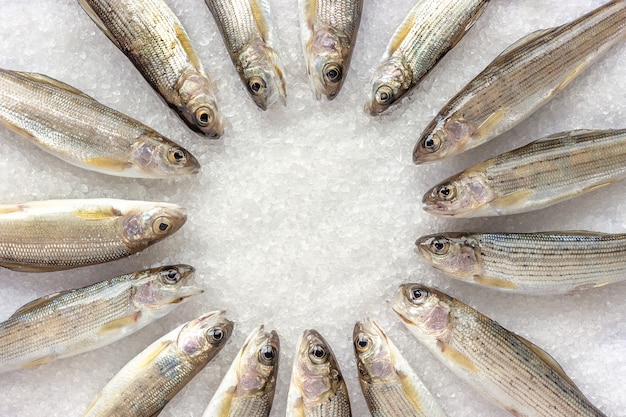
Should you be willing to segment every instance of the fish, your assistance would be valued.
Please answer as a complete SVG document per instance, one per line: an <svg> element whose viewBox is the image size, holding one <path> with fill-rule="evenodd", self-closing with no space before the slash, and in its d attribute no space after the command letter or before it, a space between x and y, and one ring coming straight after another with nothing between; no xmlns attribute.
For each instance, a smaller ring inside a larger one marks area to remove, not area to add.
<svg viewBox="0 0 626 417"><path fill-rule="evenodd" d="M507 131L528 117L573 81L583 70L596 61L615 45L626 39L626 0L614 0L571 22L557 27L534 32L519 40L504 51L445 105L423 132L413 151L413 161L417 164L438 161L481 145Z"/></svg>
<svg viewBox="0 0 626 417"><path fill-rule="evenodd" d="M262 325L254 329L247 338L210 402L202 417L269 417L275 392L279 361L279 337L276 331L266 332L264 326Z"/></svg>
<svg viewBox="0 0 626 417"><path fill-rule="evenodd" d="M0 124L29 139L41 149L75 166L110 175L139 178L167 178L198 173L201 165L190 152L142 123L104 105L73 87L45 75L0 69Z"/></svg>
<svg viewBox="0 0 626 417"><path fill-rule="evenodd" d="M389 301L393 310L416 339L454 373L495 404L517 417L607 417L584 396L554 358L533 343L510 331L466 304L442 292L418 283L409 283L400 286L393 300Z"/></svg>
<svg viewBox="0 0 626 417"><path fill-rule="evenodd" d="M158 267L122 275L81 288L54 293L37 299L21 307L7 320L0 324L0 372L31 368L60 359L97 349L117 341L139 330L156 320L169 314L175 307L204 291L192 284L195 270L192 266L180 264Z"/></svg>
<svg viewBox="0 0 626 417"><path fill-rule="evenodd" d="M559 133L545 137L522 147L477 164L449 178L427 191L423 197L423 209L428 213L441 216L472 217L501 216L538 210L620 181L626 177L626 129L609 130L579 130Z"/></svg>
<svg viewBox="0 0 626 417"><path fill-rule="evenodd" d="M286 417L351 417L351 408L346 385L334 354L325 339L316 330L310 329L305 331L299 339L297 352L294 358L291 381L288 395Z"/></svg>
<svg viewBox="0 0 626 417"><path fill-rule="evenodd" d="M172 398L219 353L231 336L235 324L226 318L224 311L212 311L178 327L154 342L124 366L103 389L84 413L82 417L106 417L113 416L136 417L156 417Z"/></svg>
<svg viewBox="0 0 626 417"><path fill-rule="evenodd" d="M384 54L375 70L370 83L370 93L365 106L365 112L373 116L383 113L390 108L418 85L421 81L437 64L465 35L481 15L489 0L441 0L437 1L419 0L413 7L393 35Z"/></svg>
<svg viewBox="0 0 626 417"><path fill-rule="evenodd" d="M445 417L446 415L403 356L384 331L374 320L367 319L356 323L353 334L353 343L361 389L372 417Z"/></svg>
<svg viewBox="0 0 626 417"><path fill-rule="evenodd" d="M268 0L205 0L217 24L233 63L248 93L257 106L264 111L278 101L284 106L286 102L286 90L283 76L284 72L277 49L277 39L273 29L274 25Z"/></svg>
<svg viewBox="0 0 626 417"><path fill-rule="evenodd" d="M333 100L339 93L347 76L351 59L355 44L360 23L363 6L363 0L299 0L301 36L302 45L306 63L308 76L314 96L319 101L323 94L329 100Z"/></svg>
<svg viewBox="0 0 626 417"><path fill-rule="evenodd" d="M555 232L523 233L442 233L424 236L416 241L416 252L430 265L454 278L493 289L509 292L540 295L570 293L626 280L626 234L612 234L583 231L559 231Z"/></svg>
<svg viewBox="0 0 626 417"><path fill-rule="evenodd" d="M8 205L0 205L0 266L16 271L29 272L42 272L63 270L112 261L134 254L178 231L186 221L186 209L176 204L168 203L110 199L70 199L39 201Z"/></svg>
<svg viewBox="0 0 626 417"><path fill-rule="evenodd" d="M225 121L218 108L214 85L203 67L181 22L163 0L79 0L80 5L99 28L129 59L164 100L192 130L213 139L219 138L223 133Z"/></svg>

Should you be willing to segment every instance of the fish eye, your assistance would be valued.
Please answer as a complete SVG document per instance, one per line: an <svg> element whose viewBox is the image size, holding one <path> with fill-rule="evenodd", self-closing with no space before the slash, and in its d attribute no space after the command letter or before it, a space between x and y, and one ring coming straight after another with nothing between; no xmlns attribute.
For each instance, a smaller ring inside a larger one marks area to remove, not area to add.
<svg viewBox="0 0 626 417"><path fill-rule="evenodd" d="M431 250L434 254L441 255L443 255L447 253L450 245L448 240L444 238L440 238L438 237L433 240L430 246Z"/></svg>
<svg viewBox="0 0 626 417"><path fill-rule="evenodd" d="M171 148L168 153L168 160L172 163L181 163L183 164L187 162L187 158L184 151L180 149L176 148Z"/></svg>
<svg viewBox="0 0 626 417"><path fill-rule="evenodd" d="M254 95L258 95L262 93L262 91L266 88L266 84L264 80L262 78L258 77L253 77L249 79L248 84L248 88L250 92Z"/></svg>
<svg viewBox="0 0 626 417"><path fill-rule="evenodd" d="M172 268L171 268L161 272L162 281L167 284L172 285L173 285L179 282L181 278L181 274L176 269Z"/></svg>
<svg viewBox="0 0 626 417"><path fill-rule="evenodd" d="M316 364L322 364L327 362L328 358L328 353L324 347L316 344L312 344L309 350L309 357L312 362Z"/></svg>
<svg viewBox="0 0 626 417"><path fill-rule="evenodd" d="M219 345L222 340L223 340L225 336L225 332L219 327L216 327L209 329L206 334L206 337L208 341L211 345L215 346Z"/></svg>
<svg viewBox="0 0 626 417"><path fill-rule="evenodd" d="M153 224L153 232L158 235L162 235L168 233L171 228L172 224L171 220L165 217L161 216L161 217L156 218Z"/></svg>
<svg viewBox="0 0 626 417"><path fill-rule="evenodd" d="M323 73L325 80L331 83L338 83L342 78L342 69L340 65L333 63L329 63L324 66Z"/></svg>
<svg viewBox="0 0 626 417"><path fill-rule="evenodd" d="M393 98L393 92L391 88L389 86L383 85L377 89L375 96L376 102L380 105L386 105L384 106L391 104L391 102Z"/></svg>
<svg viewBox="0 0 626 417"><path fill-rule="evenodd" d="M435 136L429 136L422 141L421 145L424 150L430 153L434 153L434 152L438 151L441 145L441 141L439 137Z"/></svg>
<svg viewBox="0 0 626 417"><path fill-rule="evenodd" d="M449 201L455 198L456 196L456 186L453 185L455 184L441 184L435 191L435 193L437 197L440 201Z"/></svg>
<svg viewBox="0 0 626 417"><path fill-rule="evenodd" d="M271 365L275 363L276 354L276 350L273 346L269 345L265 345L260 349L259 354L259 361L264 364L267 365Z"/></svg>
<svg viewBox="0 0 626 417"><path fill-rule="evenodd" d="M202 127L206 127L210 125L214 118L213 111L207 107L200 107L195 111L194 115L195 123Z"/></svg>
<svg viewBox="0 0 626 417"><path fill-rule="evenodd" d="M430 294L428 290L422 287L415 287L410 290L409 295L410 301L415 304L420 304L424 302L426 298L428 298Z"/></svg>
<svg viewBox="0 0 626 417"><path fill-rule="evenodd" d="M354 343L357 351L362 353L367 351L369 347L369 343L370 341L368 337L364 334L363 333L359 333L356 338Z"/></svg>

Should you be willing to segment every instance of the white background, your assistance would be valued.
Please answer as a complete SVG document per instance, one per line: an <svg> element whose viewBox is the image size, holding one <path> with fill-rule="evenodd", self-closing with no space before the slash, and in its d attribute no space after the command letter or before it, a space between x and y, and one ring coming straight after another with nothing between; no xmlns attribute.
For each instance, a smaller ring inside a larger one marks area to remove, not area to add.
<svg viewBox="0 0 626 417"><path fill-rule="evenodd" d="M508 133L486 145L442 163L417 167L410 160L416 138L439 109L505 47L529 32L567 22L602 4L602 0L527 0L521 1L493 0L474 28L395 112L373 120L362 111L370 76L390 37L412 5L414 0L366 1L363 20L347 82L335 102L315 102L309 87L300 46L297 8L294 0L271 0L288 84L288 106L260 112L245 93L205 4L200 0L166 0L183 22L201 58L219 88L220 106L229 121L222 141L210 141L191 133L73 0L47 0L36 2L0 0L0 67L46 74L73 85L111 107L133 116L190 149L204 166L197 177L163 181L122 179L85 171L62 162L4 128L0 128L0 202L13 203L56 198L108 197L171 201L189 208L188 224L170 239L128 259L109 264L50 274L23 274L0 269L0 317L5 318L24 303L46 294L88 284L123 273L165 263L194 264L206 293L174 311L171 315L116 344L37 369L0 374L0 416L79 416L114 374L144 347L180 323L211 309L225 309L237 324L232 342L163 412L163 416L200 416L233 357L250 330L262 322L278 331L282 337L281 366L273 416L284 415L295 342L305 328L317 328L332 344L349 386L355 417L368 415L356 378L351 339L354 322L365 315L379 320L450 416L508 416L479 396L465 382L461 382L412 339L384 304L401 282L421 281L448 291L551 353L594 404L610 416L626 416L626 284L618 284L569 296L533 297L506 295L454 281L424 264L412 250L416 237L439 231L526 231L577 229L618 232L626 230L626 184L617 184L539 212L496 219L459 220L434 218L420 210L422 194L437 182L477 162L555 132L581 128L624 128L626 124L626 46L615 47L549 104Z"/></svg>

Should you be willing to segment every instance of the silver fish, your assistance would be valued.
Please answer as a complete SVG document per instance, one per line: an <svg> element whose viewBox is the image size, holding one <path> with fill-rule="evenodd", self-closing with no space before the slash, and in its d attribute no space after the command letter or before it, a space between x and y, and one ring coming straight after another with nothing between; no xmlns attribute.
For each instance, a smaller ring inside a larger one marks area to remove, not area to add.
<svg viewBox="0 0 626 417"><path fill-rule="evenodd" d="M354 328L353 337L354 348L361 388L372 417L445 417L446 415L411 367L388 337L381 327L375 321L367 319L361 322L357 322Z"/></svg>
<svg viewBox="0 0 626 417"><path fill-rule="evenodd" d="M142 178L168 178L172 176L195 174L201 169L198 161L185 149L145 125L102 104L73 87L44 75L0 69L0 123L21 135L31 139L40 148L75 166L111 175Z"/></svg>
<svg viewBox="0 0 626 417"><path fill-rule="evenodd" d="M208 313L180 326L153 343L121 369L105 387L83 415L83 417L109 417L113 416L136 417L150 417L157 416L170 400L199 372L215 357L224 346L232 333L233 323L226 318L222 310Z"/></svg>
<svg viewBox="0 0 626 417"><path fill-rule="evenodd" d="M175 204L111 199L86 199L84 200L53 200L33 202L15 205L0 205L0 266L15 270L29 272L41 272L67 269L112 261L136 253L176 232L186 221L186 209Z"/></svg>
<svg viewBox="0 0 626 417"><path fill-rule="evenodd" d="M351 417L351 411L348 391L335 357L329 345L317 331L311 329L304 332L298 343L298 348L294 360L290 386L288 396L286 417Z"/></svg>
<svg viewBox="0 0 626 417"><path fill-rule="evenodd" d="M283 71L276 48L277 40L274 33L270 7L268 0L205 0L219 28L231 58L249 94L259 108L265 110L277 101L285 105L286 99L285 85L283 77Z"/></svg>
<svg viewBox="0 0 626 417"><path fill-rule="evenodd" d="M534 32L516 42L502 53L454 97L443 108L422 134L414 149L413 161L418 164L439 160L478 146L505 132L529 116L563 89L585 69L608 51L614 45L626 39L626 0L614 0L571 22L558 27Z"/></svg>
<svg viewBox="0 0 626 417"><path fill-rule="evenodd" d="M89 286L48 295L35 300L21 307L7 320L0 324L0 373L20 368L30 368L102 347L112 343L135 332L172 311L176 306L193 296L202 293L201 289L191 284L195 269L187 265L174 265L145 270L119 276Z"/></svg>
<svg viewBox="0 0 626 417"><path fill-rule="evenodd" d="M525 146L480 163L446 180L429 190L423 197L423 209L432 214L444 216L465 217L499 216L538 210L622 180L626 177L626 129L620 130L581 130L550 135Z"/></svg>
<svg viewBox="0 0 626 417"><path fill-rule="evenodd" d="M480 16L489 0L419 0L393 35L382 58L375 71L372 78L369 97L364 110L372 116L382 113L398 102L409 92L416 87L428 73L464 36Z"/></svg>
<svg viewBox="0 0 626 417"><path fill-rule="evenodd" d="M346 78L359 27L363 6L363 0L299 0L300 14L301 37L308 75L315 98L319 101L323 93L329 100L333 100L339 92Z"/></svg>
<svg viewBox="0 0 626 417"><path fill-rule="evenodd" d="M202 417L269 417L274 397L279 361L279 335L274 331L267 333L262 325L251 332L246 340L214 395Z"/></svg>
<svg viewBox="0 0 626 417"><path fill-rule="evenodd" d="M224 119L217 107L213 83L207 75L180 21L163 0L79 0L80 4L96 24L107 36L131 61L144 77L192 130L206 135L211 138L218 138L222 135L224 127Z"/></svg>
<svg viewBox="0 0 626 417"><path fill-rule="evenodd" d="M390 301L393 309L413 335L436 357L459 377L497 405L518 417L607 417L590 403L554 359L540 348L518 335L506 329L466 304L437 290L418 284L401 285L394 300Z"/></svg>
<svg viewBox="0 0 626 417"><path fill-rule="evenodd" d="M626 280L626 234L610 234L579 231L523 233L443 233L421 237L416 243L417 253L431 265L454 278L500 290L519 293L542 294L568 293L574 291L603 286L610 283Z"/></svg>

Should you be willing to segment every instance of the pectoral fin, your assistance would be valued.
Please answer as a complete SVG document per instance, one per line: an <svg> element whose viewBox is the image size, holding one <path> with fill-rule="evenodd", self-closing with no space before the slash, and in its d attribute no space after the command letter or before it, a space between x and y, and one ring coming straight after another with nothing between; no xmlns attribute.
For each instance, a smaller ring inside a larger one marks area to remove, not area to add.
<svg viewBox="0 0 626 417"><path fill-rule="evenodd" d="M474 373L478 371L475 366L470 359L458 351L438 340L437 345L441 350L442 354L451 362L459 366L465 370Z"/></svg>
<svg viewBox="0 0 626 417"><path fill-rule="evenodd" d="M500 289L504 289L509 290L518 288L518 286L512 282L501 279L481 276L475 276L474 281L481 285L492 287Z"/></svg>
<svg viewBox="0 0 626 417"><path fill-rule="evenodd" d="M137 365L137 369L144 369L150 366L160 354L164 351L170 346L170 342L160 342L149 351L145 351L142 355L141 361Z"/></svg>
<svg viewBox="0 0 626 417"><path fill-rule="evenodd" d="M48 363L52 362L56 359L56 355L48 355L31 361L26 363L21 366L22 369L28 369L35 368Z"/></svg>
<svg viewBox="0 0 626 417"><path fill-rule="evenodd" d="M523 189L502 197L498 197L493 200L490 204L499 213L508 209L519 207L524 205L527 201L534 193L534 191L529 189Z"/></svg>
<svg viewBox="0 0 626 417"><path fill-rule="evenodd" d="M142 313L137 311L136 313L111 321L105 324L98 330L98 334L101 336L112 333L118 333L131 326L133 326L141 319Z"/></svg>
<svg viewBox="0 0 626 417"><path fill-rule="evenodd" d="M491 135L495 128L505 117L508 114L509 110L508 108L500 108L489 116L472 134L472 137L476 139L486 137Z"/></svg>

